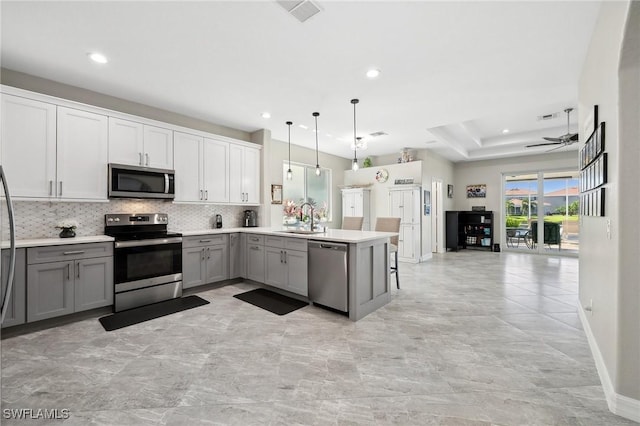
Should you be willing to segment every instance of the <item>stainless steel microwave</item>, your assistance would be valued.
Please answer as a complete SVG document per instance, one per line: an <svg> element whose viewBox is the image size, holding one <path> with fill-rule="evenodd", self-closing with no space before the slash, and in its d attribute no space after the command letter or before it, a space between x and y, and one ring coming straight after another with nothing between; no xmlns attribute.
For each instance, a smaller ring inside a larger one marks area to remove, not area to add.
<svg viewBox="0 0 640 426"><path fill-rule="evenodd" d="M172 200L175 196L175 174L174 170L170 170L117 164L109 164L108 169L108 179L109 183L108 194L109 198L136 198L159 199Z"/></svg>

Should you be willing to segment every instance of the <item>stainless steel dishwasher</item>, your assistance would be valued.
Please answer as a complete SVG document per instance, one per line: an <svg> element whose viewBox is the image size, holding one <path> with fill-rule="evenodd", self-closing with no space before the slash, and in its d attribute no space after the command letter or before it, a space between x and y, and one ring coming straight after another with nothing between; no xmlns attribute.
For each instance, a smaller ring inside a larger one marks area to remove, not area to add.
<svg viewBox="0 0 640 426"><path fill-rule="evenodd" d="M348 257L348 244L314 241L309 241L308 246L309 262L308 266L309 286L309 297L312 302L344 312L348 312L348 271L347 267Z"/></svg>

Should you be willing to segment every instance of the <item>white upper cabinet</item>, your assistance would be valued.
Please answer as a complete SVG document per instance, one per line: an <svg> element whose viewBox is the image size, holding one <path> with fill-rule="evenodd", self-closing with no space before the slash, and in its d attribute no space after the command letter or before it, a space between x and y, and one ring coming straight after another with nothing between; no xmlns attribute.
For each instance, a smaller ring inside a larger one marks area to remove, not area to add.
<svg viewBox="0 0 640 426"><path fill-rule="evenodd" d="M229 202L229 156L230 144L227 142L204 138L203 143L203 178L204 200L210 202Z"/></svg>
<svg viewBox="0 0 640 426"><path fill-rule="evenodd" d="M194 130L193 134L187 129L160 122L161 127L146 124L156 122L142 118L11 87L0 85L0 113L0 160L12 190L12 195L19 199L43 200L102 201L108 200L108 163L163 169L175 170L175 201L205 203L259 205L261 172L260 146Z"/></svg>
<svg viewBox="0 0 640 426"><path fill-rule="evenodd" d="M2 111L1 124L0 163L2 164L14 197L43 198L55 197L54 188L56 181L56 106L48 103L2 94Z"/></svg>
<svg viewBox="0 0 640 426"><path fill-rule="evenodd" d="M91 199L102 200L107 199L108 120L106 116L79 110L62 107L58 107L57 122L57 174L58 180L56 189L58 198L73 199Z"/></svg>
<svg viewBox="0 0 640 426"><path fill-rule="evenodd" d="M202 201L204 197L201 184L202 168L201 158L202 156L202 137L180 132L175 132L175 184L175 201L188 202Z"/></svg>
<svg viewBox="0 0 640 426"><path fill-rule="evenodd" d="M173 154L174 147L173 140L173 131L171 130L113 117L109 117L109 162L112 163L143 166L164 169L174 169Z"/></svg>
<svg viewBox="0 0 640 426"><path fill-rule="evenodd" d="M15 198L107 200L107 148L108 128L106 116L8 95L2 95L2 162Z"/></svg>
<svg viewBox="0 0 640 426"><path fill-rule="evenodd" d="M175 132L175 154L176 194L175 201L188 202L221 203L229 203L229 143L184 133Z"/></svg>
<svg viewBox="0 0 640 426"><path fill-rule="evenodd" d="M230 144L229 158L229 166L230 170L229 177L229 199L231 203L246 204L260 204L260 149L239 145Z"/></svg>

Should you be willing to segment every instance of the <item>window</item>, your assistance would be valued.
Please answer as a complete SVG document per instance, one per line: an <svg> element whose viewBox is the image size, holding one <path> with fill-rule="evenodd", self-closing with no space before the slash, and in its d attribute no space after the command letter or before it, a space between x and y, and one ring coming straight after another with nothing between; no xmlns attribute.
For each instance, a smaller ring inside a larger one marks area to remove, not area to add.
<svg viewBox="0 0 640 426"><path fill-rule="evenodd" d="M316 177L315 170L315 166L291 163L292 176L292 180L287 180L287 171L289 167L288 162L283 162L283 205L284 209L283 216L285 223L296 214L299 215L299 210L297 210L303 203L308 202L314 205L314 211L316 218L322 221L331 221L331 169L321 168L321 175ZM307 207L303 213L307 214Z"/></svg>

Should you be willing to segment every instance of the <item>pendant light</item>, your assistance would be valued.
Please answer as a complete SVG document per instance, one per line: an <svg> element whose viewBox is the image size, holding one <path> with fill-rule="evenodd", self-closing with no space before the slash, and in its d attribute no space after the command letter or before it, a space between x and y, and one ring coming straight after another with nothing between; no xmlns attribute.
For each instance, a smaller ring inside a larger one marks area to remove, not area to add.
<svg viewBox="0 0 640 426"><path fill-rule="evenodd" d="M316 168L315 172L316 176L320 176L321 172L318 159L318 130L317 119L319 115L319 112L313 112L312 114L315 119L315 130L316 150Z"/></svg>
<svg viewBox="0 0 640 426"><path fill-rule="evenodd" d="M357 145L359 141L362 138L357 138L356 135L356 106L359 102L359 100L357 99L353 99L350 101L353 105L354 109L354 158L352 164L352 169L353 171L357 171L359 167L358 165L357 154Z"/></svg>
<svg viewBox="0 0 640 426"><path fill-rule="evenodd" d="M288 127L288 142L289 162L289 166L287 172L287 180L291 180L292 179L291 158L291 125L294 124L290 121L287 121L286 124Z"/></svg>

